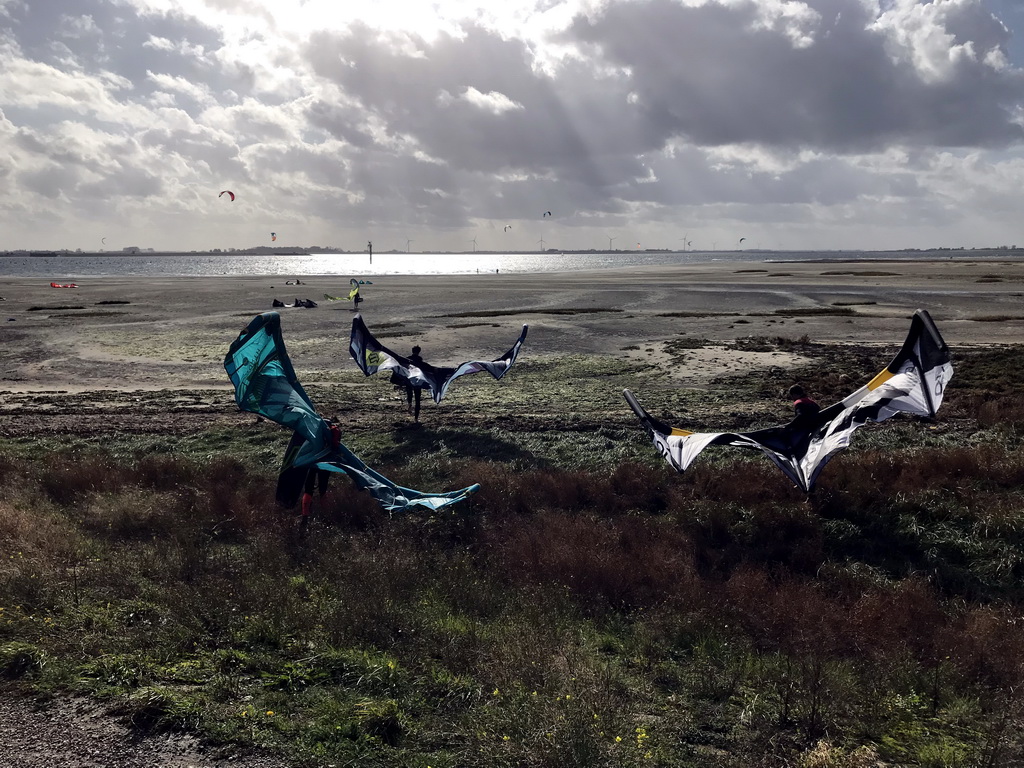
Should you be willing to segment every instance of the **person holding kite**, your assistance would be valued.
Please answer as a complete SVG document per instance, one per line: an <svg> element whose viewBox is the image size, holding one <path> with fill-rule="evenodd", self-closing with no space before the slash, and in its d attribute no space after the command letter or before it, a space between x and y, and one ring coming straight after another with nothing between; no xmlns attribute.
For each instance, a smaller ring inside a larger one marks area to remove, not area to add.
<svg viewBox="0 0 1024 768"><path fill-rule="evenodd" d="M315 474L310 485L310 471L325 471L348 475L357 487L366 491L389 513L403 512L414 507L436 510L464 500L480 489L478 484L450 492L424 492L398 485L364 463L341 442L340 429L320 415L298 380L283 341L280 315L273 311L255 316L231 344L224 360L224 368L235 389L235 402L240 410L257 414L293 431L278 474L276 500L283 508L293 509L303 494L310 495L303 502L305 519L311 509L313 492L318 484L322 495L328 484Z"/></svg>
<svg viewBox="0 0 1024 768"><path fill-rule="evenodd" d="M802 386L798 384L795 384L789 388L788 394L793 403L795 414L795 418L792 424L797 428L804 426L814 426L816 422L817 417L821 410L819 404L809 397Z"/></svg>
<svg viewBox="0 0 1024 768"><path fill-rule="evenodd" d="M359 281L354 278L350 280L350 290L348 297L353 303L353 307L352 311L359 311L359 304L364 300L360 293Z"/></svg>
<svg viewBox="0 0 1024 768"><path fill-rule="evenodd" d="M418 425L420 411L422 386L414 386L410 379L406 377L405 381L407 405L411 415L414 415L414 420ZM425 363L420 355L421 347L417 345L412 348L409 360L415 367L422 370Z"/></svg>
<svg viewBox="0 0 1024 768"><path fill-rule="evenodd" d="M307 470L304 485L304 490L301 500L301 516L299 536L305 539L310 519L314 492L318 487L319 492L321 513L323 509L323 500L328 488L331 471L319 468L316 464L311 464ZM329 431L329 456L337 455L341 446L341 431L337 419L326 419Z"/></svg>

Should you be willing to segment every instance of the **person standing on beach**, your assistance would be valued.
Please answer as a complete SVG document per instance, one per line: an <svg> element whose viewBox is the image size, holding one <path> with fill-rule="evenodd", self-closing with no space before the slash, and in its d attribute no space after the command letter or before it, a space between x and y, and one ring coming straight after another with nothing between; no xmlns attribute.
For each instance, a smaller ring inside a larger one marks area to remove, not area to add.
<svg viewBox="0 0 1024 768"><path fill-rule="evenodd" d="M354 278L350 280L350 290L349 297L353 302L353 306L352 311L357 312L359 311L359 305L363 300L360 294L359 281Z"/></svg>
<svg viewBox="0 0 1024 768"><path fill-rule="evenodd" d="M410 380L405 379L407 404L410 414L414 415L415 422L419 423L419 417L421 401L421 387L414 386ZM418 368L422 370L424 362L420 354L421 350L421 346L414 346L409 357L410 362Z"/></svg>

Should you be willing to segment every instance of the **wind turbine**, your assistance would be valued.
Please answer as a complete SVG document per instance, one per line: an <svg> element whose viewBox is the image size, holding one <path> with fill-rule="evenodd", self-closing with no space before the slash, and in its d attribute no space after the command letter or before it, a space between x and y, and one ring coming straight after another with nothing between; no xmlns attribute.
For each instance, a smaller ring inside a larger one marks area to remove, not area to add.
<svg viewBox="0 0 1024 768"><path fill-rule="evenodd" d="M413 240L409 239L407 239L407 253L409 253L410 249L411 242L413 242Z"/></svg>
<svg viewBox="0 0 1024 768"><path fill-rule="evenodd" d="M475 254L477 246L477 241L475 236L471 241L471 242L473 246L473 251Z"/></svg>
<svg viewBox="0 0 1024 768"><path fill-rule="evenodd" d="M688 243L687 239L688 235L688 233L684 232L684 236L681 240L684 242L684 246L683 251L686 252Z"/></svg>
<svg viewBox="0 0 1024 768"><path fill-rule="evenodd" d="M543 238L542 238L538 241L536 241L540 244L541 248L541 251L543 251L545 242Z"/></svg>
<svg viewBox="0 0 1024 768"><path fill-rule="evenodd" d="M612 248L612 242L616 239L618 239L617 236L615 237L609 237L609 252Z"/></svg>

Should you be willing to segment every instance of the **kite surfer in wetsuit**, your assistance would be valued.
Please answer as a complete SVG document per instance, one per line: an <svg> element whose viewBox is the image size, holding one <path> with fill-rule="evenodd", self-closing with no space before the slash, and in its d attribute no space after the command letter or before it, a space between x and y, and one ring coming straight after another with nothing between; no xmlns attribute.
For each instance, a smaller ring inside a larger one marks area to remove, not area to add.
<svg viewBox="0 0 1024 768"><path fill-rule="evenodd" d="M792 427L810 429L816 425L816 418L820 411L820 406L808 396L801 385L797 384L789 388L788 395L793 401L795 413L795 418L791 425Z"/></svg>
<svg viewBox="0 0 1024 768"><path fill-rule="evenodd" d="M421 387L414 386L408 378L405 382L406 388L406 395L409 412L414 415L415 422L419 422L419 418L421 399ZM418 368L422 370L424 362L420 355L421 349L419 346L414 346L409 357L410 362Z"/></svg>
<svg viewBox="0 0 1024 768"><path fill-rule="evenodd" d="M301 503L300 538L304 538L308 528L312 506L314 489L319 488L320 506L322 511L324 497L327 492L331 471L318 469L314 463L309 468L306 475ZM335 419L328 420L330 435L330 449L332 453L338 450L341 444L341 431Z"/></svg>

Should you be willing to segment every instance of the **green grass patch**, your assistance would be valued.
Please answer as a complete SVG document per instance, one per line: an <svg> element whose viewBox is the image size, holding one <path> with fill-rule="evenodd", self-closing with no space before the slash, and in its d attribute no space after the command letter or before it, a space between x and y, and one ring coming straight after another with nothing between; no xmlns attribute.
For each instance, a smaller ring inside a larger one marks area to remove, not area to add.
<svg viewBox="0 0 1024 768"><path fill-rule="evenodd" d="M812 358L805 368L751 370L690 390L649 364L611 356L555 356L521 361L502 382L465 380L414 429L384 377L343 376L310 385L312 399L340 412L346 445L407 487L443 490L480 482L471 502L448 509L389 516L341 476L315 506L311 536L298 540L295 513L276 508L272 495L287 431L249 415L192 433L57 434L0 440L0 675L7 685L42 694L84 693L112 702L139 731L184 730L219 743L272 747L296 765L721 766L776 765L974 765L996 754L1007 766L1024 760L1024 750L1006 726L1024 679L1024 639L1018 629L1023 600L1024 346L957 352L955 374L936 424L901 417L863 428L826 468L812 497L797 493L765 456L712 447L682 476L667 467L620 397L628 385L657 417L700 431L767 426L790 418L784 388L798 379L824 404L836 401L879 371L899 346L825 345L804 338L761 337L748 343ZM109 405L157 415L170 404L230 398L214 392L183 394L109 394ZM68 393L15 406L55 405L103 414L102 397Z"/></svg>

